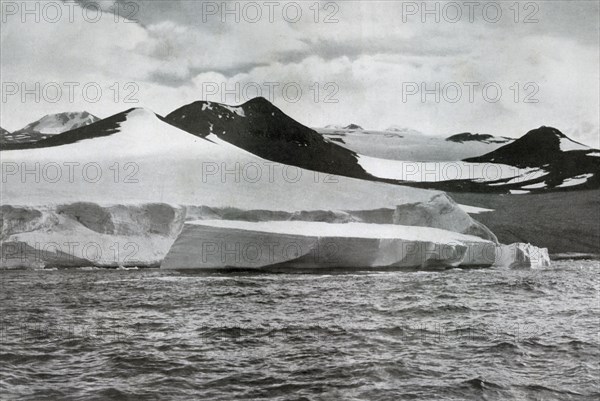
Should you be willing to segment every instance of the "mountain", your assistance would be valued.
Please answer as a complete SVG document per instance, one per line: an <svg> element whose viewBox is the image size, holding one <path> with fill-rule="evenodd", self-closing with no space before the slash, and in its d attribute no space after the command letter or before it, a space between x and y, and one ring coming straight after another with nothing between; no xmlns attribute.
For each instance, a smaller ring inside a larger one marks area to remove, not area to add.
<svg viewBox="0 0 600 401"><path fill-rule="evenodd" d="M361 126L354 124L350 124L345 127L343 127L343 129L348 130L364 130Z"/></svg>
<svg viewBox="0 0 600 401"><path fill-rule="evenodd" d="M596 188L600 185L600 151L589 147L572 140L555 128L543 126L530 131L522 137L491 152L478 157L467 158L463 161L474 163L498 163L521 168L538 168L546 172L546 174L528 183L529 189L538 189L550 187L564 187Z"/></svg>
<svg viewBox="0 0 600 401"><path fill-rule="evenodd" d="M461 143L468 142L473 142L473 141L485 143L505 143L509 142L513 140L512 138L503 137L499 138L488 134L480 134L464 133L460 133L446 138L446 141Z"/></svg>
<svg viewBox="0 0 600 401"><path fill-rule="evenodd" d="M69 112L47 115L36 121L12 133L6 135L2 134L2 143L21 143L34 142L45 139L58 134L78 128L86 126L100 120L99 118L85 111L81 112Z"/></svg>
<svg viewBox="0 0 600 401"><path fill-rule="evenodd" d="M4 144L6 140L6 138L9 138L10 136L10 132L6 130L1 127L0 128L0 144Z"/></svg>
<svg viewBox="0 0 600 401"><path fill-rule="evenodd" d="M292 119L264 98L258 97L236 107L212 102L198 101L182 107L167 115L164 121L202 138L212 133L219 138L260 157L271 161L299 167L310 170L357 178L376 179L366 173L358 163L356 153L325 139L322 135Z"/></svg>

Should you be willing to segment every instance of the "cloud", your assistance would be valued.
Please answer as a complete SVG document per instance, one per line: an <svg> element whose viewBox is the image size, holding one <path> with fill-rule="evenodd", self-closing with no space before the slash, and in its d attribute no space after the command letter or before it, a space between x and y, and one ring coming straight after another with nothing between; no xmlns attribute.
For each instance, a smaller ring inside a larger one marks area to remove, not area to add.
<svg viewBox="0 0 600 401"><path fill-rule="evenodd" d="M599 73L598 2L537 2L538 9L527 9L521 2L518 16L502 2L502 19L493 24L482 17L483 1L470 22L465 15L456 24L444 20L422 22L422 14L404 15L405 2L337 2L337 10L324 0L317 11L311 2L302 2L302 18L293 24L283 19L280 5L270 22L264 17L258 22L223 20L219 14L206 15L206 2L194 1L170 2L137 0L132 24L113 16L114 4L102 4L107 15L94 24L82 19L79 8L74 22L43 23L22 22L15 17L2 24L2 80L14 82L98 82L105 94L99 102L20 102L15 95L2 106L2 124L13 130L50 112L86 109L102 117L139 104L165 114L186 103L206 97L206 85L217 83L227 89L246 87L248 93L256 93L256 86L267 91L269 83L279 83L273 95L275 103L291 116L308 125L318 126L334 122L352 122L373 128L401 125L440 135L469 131L517 137L540 125L553 125L580 141L598 146ZM460 101L453 103L444 95L438 103L432 93L422 103L420 93L403 100L405 85L413 83L428 89L446 85L448 96L456 83L463 91ZM296 102L286 99L281 90L286 84L297 84L304 92ZM484 85L494 83L503 90L498 102L485 101ZM135 83L137 104L124 104L125 84ZM467 100L468 84L475 82L473 102ZM116 13L123 18L126 2L121 0ZM524 18L532 15L539 22L526 24ZM113 95L115 82L120 92L116 102ZM235 96L230 94L224 99L235 104ZM331 14L337 23L323 22ZM525 103L525 98L537 99L538 103ZM223 98L223 93L216 93L213 100ZM438 4L442 10L449 2Z"/></svg>

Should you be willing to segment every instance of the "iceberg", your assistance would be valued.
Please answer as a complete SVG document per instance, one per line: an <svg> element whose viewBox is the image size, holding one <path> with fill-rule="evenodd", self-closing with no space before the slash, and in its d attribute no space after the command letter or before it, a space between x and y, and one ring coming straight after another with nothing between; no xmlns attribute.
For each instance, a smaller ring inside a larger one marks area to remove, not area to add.
<svg viewBox="0 0 600 401"><path fill-rule="evenodd" d="M522 243L515 243L508 245L501 245L496 248L496 258L494 266L499 267L504 267L513 269L526 268L538 268L551 267L550 259L547 248L539 248L530 244Z"/></svg>
<svg viewBox="0 0 600 401"><path fill-rule="evenodd" d="M258 222L214 220L199 220L185 223L182 231L169 251L161 265L162 269L251 269L286 272L290 271L324 269L330 270L337 269L401 269L405 268L428 269L440 269L459 266L483 267L491 266L495 260L495 244L490 241L477 237L434 228L396 225L392 224L334 223L299 221Z"/></svg>

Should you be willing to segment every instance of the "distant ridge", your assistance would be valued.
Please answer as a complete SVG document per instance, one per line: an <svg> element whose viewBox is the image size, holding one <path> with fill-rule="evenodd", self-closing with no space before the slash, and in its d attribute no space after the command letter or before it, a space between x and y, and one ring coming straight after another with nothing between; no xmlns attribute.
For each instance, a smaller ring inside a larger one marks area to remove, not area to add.
<svg viewBox="0 0 600 401"><path fill-rule="evenodd" d="M135 109L130 109L125 111L87 125L59 134L50 136L46 138L37 141L6 143L2 145L1 150L13 150L30 149L50 147L65 145L81 141L82 140L111 135L117 132L120 123L126 120L127 113Z"/></svg>
<svg viewBox="0 0 600 401"><path fill-rule="evenodd" d="M350 124L346 126L338 125L327 125L324 127L322 127L326 129L341 130L364 130L364 128L356 124Z"/></svg>
<svg viewBox="0 0 600 401"><path fill-rule="evenodd" d="M92 124L100 120L99 118L85 111L81 112L68 112L46 115L40 119L31 123L20 129L11 133L2 133L0 140L2 144L11 143L23 143L34 142L48 138L55 135Z"/></svg>
<svg viewBox="0 0 600 401"><path fill-rule="evenodd" d="M450 136L450 137L446 138L446 141L461 143L467 142L474 141L485 143L506 143L512 141L512 138L503 137L499 138L488 134L474 134L466 132L468 133L463 133Z"/></svg>

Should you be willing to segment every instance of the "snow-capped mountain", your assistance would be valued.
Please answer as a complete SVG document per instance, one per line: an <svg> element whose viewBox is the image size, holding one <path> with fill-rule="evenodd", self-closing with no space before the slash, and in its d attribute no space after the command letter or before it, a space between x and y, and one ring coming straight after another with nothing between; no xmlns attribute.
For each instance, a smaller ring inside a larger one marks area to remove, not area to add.
<svg viewBox="0 0 600 401"><path fill-rule="evenodd" d="M101 119L85 111L81 112L67 112L47 115L36 121L31 123L24 127L16 131L2 135L2 143L21 143L34 142L45 139L52 136L81 127L89 125Z"/></svg>
<svg viewBox="0 0 600 401"><path fill-rule="evenodd" d="M471 142L492 143L507 143L515 140L513 138L503 137L495 137L491 135L487 134L483 134L461 133L446 138L446 141L455 142L460 143Z"/></svg>
<svg viewBox="0 0 600 401"><path fill-rule="evenodd" d="M225 141L265 159L276 162L320 172L364 179L376 179L364 172L357 161L357 155L352 151L331 142L315 131L301 124L288 116L264 98L258 97L236 107L212 102L198 101L180 108L165 116L167 122L195 135L202 137L213 134Z"/></svg>
<svg viewBox="0 0 600 401"><path fill-rule="evenodd" d="M531 190L542 190L548 188L564 188L573 189L598 188L600 184L600 150L592 148L572 140L555 128L543 126L530 131L522 137L494 151L479 157L465 159L466 162L481 163L499 163L520 168L538 168L546 173L525 182L520 183L522 189ZM497 185L515 185L509 181L501 182Z"/></svg>
<svg viewBox="0 0 600 401"><path fill-rule="evenodd" d="M487 162L491 161L501 163L522 167L539 167L550 163L554 163L560 158L575 156L582 156L598 151L574 141L555 128L543 126L530 131L526 134L512 143L506 145L494 151L479 157L470 158L469 161Z"/></svg>

